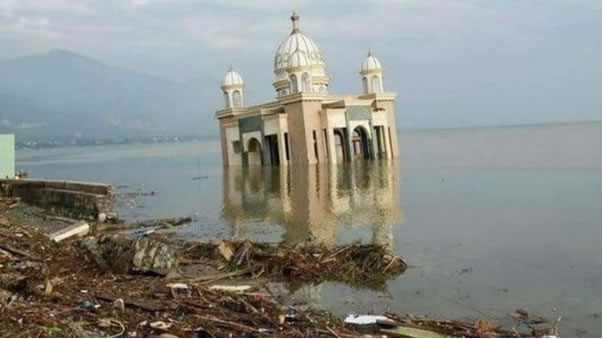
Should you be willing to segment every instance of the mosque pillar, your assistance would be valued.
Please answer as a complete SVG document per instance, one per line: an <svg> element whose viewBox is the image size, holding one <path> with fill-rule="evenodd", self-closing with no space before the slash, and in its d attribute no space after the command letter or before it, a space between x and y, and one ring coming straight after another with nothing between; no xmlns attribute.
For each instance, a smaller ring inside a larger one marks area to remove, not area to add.
<svg viewBox="0 0 603 339"><path fill-rule="evenodd" d="M286 156L286 146L284 138L284 132L280 129L278 134L277 135L277 139L279 156L280 164L281 166L285 166L289 164L287 159Z"/></svg>
<svg viewBox="0 0 603 339"><path fill-rule="evenodd" d="M389 159L393 158L392 152L389 141L390 135L389 137L390 130L390 126L388 125L384 125L383 127L383 131L382 135L384 140L383 141L385 145L385 159Z"/></svg>

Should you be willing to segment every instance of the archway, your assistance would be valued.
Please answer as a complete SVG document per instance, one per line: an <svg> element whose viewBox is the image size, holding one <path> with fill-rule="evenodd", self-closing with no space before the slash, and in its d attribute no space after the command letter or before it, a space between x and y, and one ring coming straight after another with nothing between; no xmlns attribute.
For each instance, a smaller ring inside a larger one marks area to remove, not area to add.
<svg viewBox="0 0 603 339"><path fill-rule="evenodd" d="M369 142L368 138L368 134L362 126L358 126L353 130L352 139L352 152L355 158L362 158L366 159L370 158Z"/></svg>
<svg viewBox="0 0 603 339"><path fill-rule="evenodd" d="M345 135L343 130L339 129L334 129L333 132L334 132L335 154L338 163L339 162L343 162L348 160L347 151L346 153L347 148Z"/></svg>
<svg viewBox="0 0 603 339"><path fill-rule="evenodd" d="M249 141L248 146L247 159L248 157L248 165L253 166L261 166L262 164L262 152L261 145L257 139L252 137Z"/></svg>

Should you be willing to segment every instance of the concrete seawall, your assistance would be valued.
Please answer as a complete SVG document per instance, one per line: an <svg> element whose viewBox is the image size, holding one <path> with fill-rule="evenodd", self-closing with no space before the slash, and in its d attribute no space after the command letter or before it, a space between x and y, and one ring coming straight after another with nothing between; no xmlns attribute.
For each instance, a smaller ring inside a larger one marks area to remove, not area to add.
<svg viewBox="0 0 603 339"><path fill-rule="evenodd" d="M18 180L8 179L0 181L0 195L7 197L19 197L23 202L46 209L52 213L80 219L84 219L93 220L98 218L99 213L105 213L107 216L114 215L114 203L113 187L107 184L67 181L50 180L28 179L20 179Z"/></svg>

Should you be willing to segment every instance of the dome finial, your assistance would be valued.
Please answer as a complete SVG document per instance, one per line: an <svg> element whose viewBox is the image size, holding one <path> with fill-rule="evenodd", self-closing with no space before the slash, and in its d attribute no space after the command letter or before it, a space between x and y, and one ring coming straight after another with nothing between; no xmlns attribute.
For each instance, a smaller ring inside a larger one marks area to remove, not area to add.
<svg viewBox="0 0 603 339"><path fill-rule="evenodd" d="M368 56L367 54L368 57L373 56L372 51L372 50L370 47L368 50Z"/></svg>
<svg viewBox="0 0 603 339"><path fill-rule="evenodd" d="M232 72L234 70L232 64L232 63L229 65L228 72Z"/></svg>
<svg viewBox="0 0 603 339"><path fill-rule="evenodd" d="M293 28L291 33L293 34L298 32L300 31L299 22L299 15L298 15L296 10L293 10L293 12L291 18Z"/></svg>

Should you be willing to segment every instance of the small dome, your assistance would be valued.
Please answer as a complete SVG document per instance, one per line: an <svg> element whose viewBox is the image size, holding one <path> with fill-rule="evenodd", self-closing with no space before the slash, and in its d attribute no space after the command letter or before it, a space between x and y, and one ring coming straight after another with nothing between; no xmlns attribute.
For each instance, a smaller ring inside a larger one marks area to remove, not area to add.
<svg viewBox="0 0 603 339"><path fill-rule="evenodd" d="M299 27L299 16L294 12L291 18L293 27L291 34L278 46L274 60L274 70L277 74L288 68L302 66L308 66L319 65L324 67L324 62L320 51L318 47L311 38L302 33Z"/></svg>
<svg viewBox="0 0 603 339"><path fill-rule="evenodd" d="M227 74L226 74L222 83L222 86L243 86L244 84L243 80L240 74L232 69L233 68L230 68Z"/></svg>
<svg viewBox="0 0 603 339"><path fill-rule="evenodd" d="M373 55L371 51L370 50L367 56L362 63L360 72L362 73L374 71L381 71L381 65L378 59Z"/></svg>

